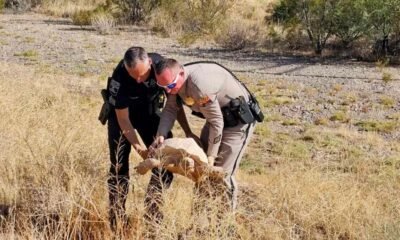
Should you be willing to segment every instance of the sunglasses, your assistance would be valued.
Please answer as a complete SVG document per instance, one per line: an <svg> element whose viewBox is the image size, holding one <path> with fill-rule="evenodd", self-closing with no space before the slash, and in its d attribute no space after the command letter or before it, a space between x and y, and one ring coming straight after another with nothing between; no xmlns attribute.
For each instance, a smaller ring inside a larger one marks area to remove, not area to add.
<svg viewBox="0 0 400 240"><path fill-rule="evenodd" d="M175 87L177 84L178 79L179 75L179 73L178 73L173 81L169 84L165 85L160 85L157 81L157 85L160 87L168 89L172 89L175 88Z"/></svg>

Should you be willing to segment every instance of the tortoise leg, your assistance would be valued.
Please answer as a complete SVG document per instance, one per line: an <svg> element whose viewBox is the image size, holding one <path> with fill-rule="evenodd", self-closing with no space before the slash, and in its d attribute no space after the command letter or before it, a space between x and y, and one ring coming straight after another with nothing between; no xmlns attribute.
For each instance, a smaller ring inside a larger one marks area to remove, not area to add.
<svg viewBox="0 0 400 240"><path fill-rule="evenodd" d="M185 172L191 173L194 172L194 166L195 164L193 159L189 157L185 157L181 159L180 163L180 167L185 170Z"/></svg>
<svg viewBox="0 0 400 240"><path fill-rule="evenodd" d="M159 167L160 165L160 161L156 159L152 158L149 158L139 163L135 168L136 172L142 175L146 174L147 172L155 167Z"/></svg>
<svg viewBox="0 0 400 240"><path fill-rule="evenodd" d="M188 177L192 179L191 175L194 171L194 166L195 164L193 159L188 157L178 158L168 157L170 158L164 158L162 162L162 166L168 170L174 173L175 173Z"/></svg>

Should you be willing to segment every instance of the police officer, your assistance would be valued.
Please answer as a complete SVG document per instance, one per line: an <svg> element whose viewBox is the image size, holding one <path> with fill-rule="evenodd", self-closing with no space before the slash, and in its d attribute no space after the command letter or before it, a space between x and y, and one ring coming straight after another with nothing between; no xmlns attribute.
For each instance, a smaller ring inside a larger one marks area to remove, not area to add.
<svg viewBox="0 0 400 240"><path fill-rule="evenodd" d="M158 136L151 147L157 147L162 143L172 127L177 116L177 112L180 108L180 102L188 106L194 111L204 116L206 122L202 130L200 138L209 160L209 164L222 167L227 174L222 185L229 202L227 205L234 209L236 208L238 187L234 176L246 147L254 130L256 119L263 114L256 111L253 113L249 106L249 102L256 101L254 97L248 90L229 70L218 64L211 62L204 62L189 64L182 66L174 59L164 59L156 64L155 70L158 85L166 89L168 96L167 104L163 110L157 134Z"/></svg>
<svg viewBox="0 0 400 240"><path fill-rule="evenodd" d="M131 150L131 146L141 155L145 158L147 153L145 147L141 145L135 131L136 129L147 148L152 143L155 138L160 119L159 115L164 104L165 93L163 88L159 87L156 83L153 64L163 59L158 53L147 53L142 47L131 47L126 52L123 59L117 66L107 84L107 101L111 106L111 110L108 116L108 139L111 163L108 180L110 208L109 214L111 227L115 230L120 220L126 223L125 206L129 184L129 155ZM168 188L173 180L173 176L171 172L165 171L160 171L156 168L152 170L152 174L146 195L145 200L147 211L146 217L151 220L157 219L159 220L163 217L159 210L159 205L162 203L160 195L163 188ZM189 127L182 108L179 113L178 119L183 129L188 137L194 136ZM171 137L171 132L168 130L164 137Z"/></svg>

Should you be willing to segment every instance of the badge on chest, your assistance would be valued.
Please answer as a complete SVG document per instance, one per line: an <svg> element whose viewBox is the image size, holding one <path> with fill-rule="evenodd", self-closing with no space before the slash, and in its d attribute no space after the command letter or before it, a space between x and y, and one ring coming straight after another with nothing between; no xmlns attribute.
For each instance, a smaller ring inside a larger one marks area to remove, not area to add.
<svg viewBox="0 0 400 240"><path fill-rule="evenodd" d="M190 106L194 105L195 102L193 98L189 96L187 96L183 98L184 103L188 106Z"/></svg>

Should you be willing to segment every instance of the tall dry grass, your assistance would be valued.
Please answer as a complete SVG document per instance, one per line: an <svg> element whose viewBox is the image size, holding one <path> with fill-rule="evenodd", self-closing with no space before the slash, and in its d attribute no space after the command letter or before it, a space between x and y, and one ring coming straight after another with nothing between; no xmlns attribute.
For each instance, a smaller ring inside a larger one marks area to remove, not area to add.
<svg viewBox="0 0 400 240"><path fill-rule="evenodd" d="M52 15L60 17L69 17L80 11L92 10L96 8L98 6L102 4L105 4L106 0L43 0L40 7L39 11Z"/></svg>
<svg viewBox="0 0 400 240"><path fill-rule="evenodd" d="M218 202L206 202L210 208L209 216L192 214L193 198L193 184L182 177L177 177L172 186L165 194L164 219L157 233L157 239L177 239L178 235L194 225L200 229L210 221L208 231L188 232L189 239L227 239L231 238L250 239L400 239L400 144L395 141L389 141L374 133L360 133L348 128L330 129L320 126L310 126L301 136L272 131L267 122L258 125L255 136L248 150L238 176L241 187L239 208L235 214L228 214L218 221ZM98 91L103 84L99 84L96 76L85 78L56 71L43 70L39 67L22 66L3 62L0 66L0 151L0 204L11 206L11 213L0 220L0 238L17 239L111 239L113 235L108 226L107 213L107 191L106 184L108 165L106 129L96 120L101 101ZM131 190L129 194L127 210L131 225L120 237L126 239L140 239L148 237L149 227L143 223L143 200L149 176L139 176L131 171ZM134 154L131 159L132 166L140 160ZM238 234L232 237L233 228Z"/></svg>

